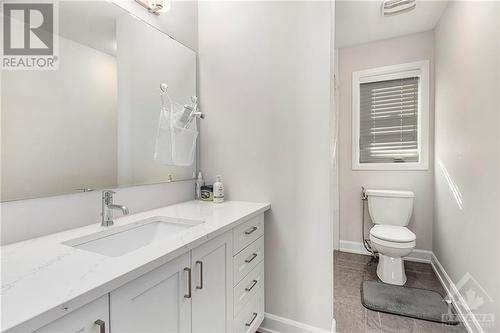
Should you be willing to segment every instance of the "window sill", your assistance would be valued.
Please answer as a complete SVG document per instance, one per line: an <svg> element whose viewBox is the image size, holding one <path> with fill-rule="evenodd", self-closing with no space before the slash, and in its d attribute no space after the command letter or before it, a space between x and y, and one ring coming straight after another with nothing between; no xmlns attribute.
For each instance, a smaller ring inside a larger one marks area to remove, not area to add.
<svg viewBox="0 0 500 333"><path fill-rule="evenodd" d="M363 164L356 164L352 166L352 171L425 171L429 170L428 163L365 163Z"/></svg>

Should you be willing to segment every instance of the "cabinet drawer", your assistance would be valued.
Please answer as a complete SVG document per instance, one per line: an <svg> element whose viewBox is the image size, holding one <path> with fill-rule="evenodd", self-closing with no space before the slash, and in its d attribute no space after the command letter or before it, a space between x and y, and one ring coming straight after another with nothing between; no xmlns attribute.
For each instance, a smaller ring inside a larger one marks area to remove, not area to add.
<svg viewBox="0 0 500 333"><path fill-rule="evenodd" d="M233 331L239 333L249 333L254 332L258 329L262 322L264 318L264 288L261 287L258 291L249 301L244 307L238 316L236 316L233 325Z"/></svg>
<svg viewBox="0 0 500 333"><path fill-rule="evenodd" d="M233 274L234 285L236 285L260 262L264 259L264 237L261 237L247 247L239 253L233 258L233 268L234 276Z"/></svg>
<svg viewBox="0 0 500 333"><path fill-rule="evenodd" d="M253 218L248 221L237 227L233 231L233 253L235 254L239 252L258 238L264 234L264 215L262 214Z"/></svg>
<svg viewBox="0 0 500 333"><path fill-rule="evenodd" d="M234 316L236 317L244 306L252 297L254 295L258 293L259 289L263 288L264 284L264 261L261 261L249 274L242 279L234 289Z"/></svg>

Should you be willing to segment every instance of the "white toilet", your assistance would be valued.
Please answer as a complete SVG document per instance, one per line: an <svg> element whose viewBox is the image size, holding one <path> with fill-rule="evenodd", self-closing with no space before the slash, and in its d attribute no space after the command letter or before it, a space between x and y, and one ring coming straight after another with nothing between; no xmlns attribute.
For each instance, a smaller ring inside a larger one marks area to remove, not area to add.
<svg viewBox="0 0 500 333"><path fill-rule="evenodd" d="M416 238L415 234L406 227L410 221L413 207L414 193L410 191L378 190L366 190L365 194L368 196L368 207L371 218L375 225L370 231L370 239L373 249L379 253L379 261L377 269L377 274L382 282L395 285L404 285L406 282L406 276L404 268L404 262L402 258L410 254L415 247L415 242Z"/></svg>

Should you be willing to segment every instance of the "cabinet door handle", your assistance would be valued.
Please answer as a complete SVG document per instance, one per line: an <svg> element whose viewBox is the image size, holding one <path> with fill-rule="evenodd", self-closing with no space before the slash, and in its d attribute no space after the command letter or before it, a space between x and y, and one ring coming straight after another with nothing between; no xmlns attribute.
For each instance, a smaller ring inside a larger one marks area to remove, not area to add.
<svg viewBox="0 0 500 333"><path fill-rule="evenodd" d="M246 286L245 291L249 292L250 291L253 289L258 282L258 280L253 280L251 284L247 287Z"/></svg>
<svg viewBox="0 0 500 333"><path fill-rule="evenodd" d="M100 319L99 319L94 322L94 323L99 326L99 333L106 333L106 328L105 321L104 321Z"/></svg>
<svg viewBox="0 0 500 333"><path fill-rule="evenodd" d="M257 253L253 253L249 258L245 259L245 263L249 263L251 262L258 256Z"/></svg>
<svg viewBox="0 0 500 333"><path fill-rule="evenodd" d="M250 326L251 326L253 322L254 322L258 315L258 314L254 312L252 315L252 317L249 322L245 323L245 326L249 327Z"/></svg>
<svg viewBox="0 0 500 333"><path fill-rule="evenodd" d="M184 298L191 298L192 294L191 293L191 269L189 268L184 268L184 272L188 273L187 274L187 292L184 296Z"/></svg>
<svg viewBox="0 0 500 333"><path fill-rule="evenodd" d="M256 226L254 226L250 228L244 232L246 234L244 235L249 235L256 231L259 228Z"/></svg>
<svg viewBox="0 0 500 333"><path fill-rule="evenodd" d="M199 283L196 287L196 289L203 289L203 262L201 261L196 261L196 264L199 265Z"/></svg>

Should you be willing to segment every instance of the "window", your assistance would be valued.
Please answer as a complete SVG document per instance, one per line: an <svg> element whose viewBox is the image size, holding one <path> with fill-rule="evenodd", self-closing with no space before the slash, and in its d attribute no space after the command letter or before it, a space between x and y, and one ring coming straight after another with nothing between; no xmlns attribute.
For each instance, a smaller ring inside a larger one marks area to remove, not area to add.
<svg viewBox="0 0 500 333"><path fill-rule="evenodd" d="M429 112L429 61L412 63L378 68L353 73L353 118L353 170L419 170L428 168L428 134Z"/></svg>

